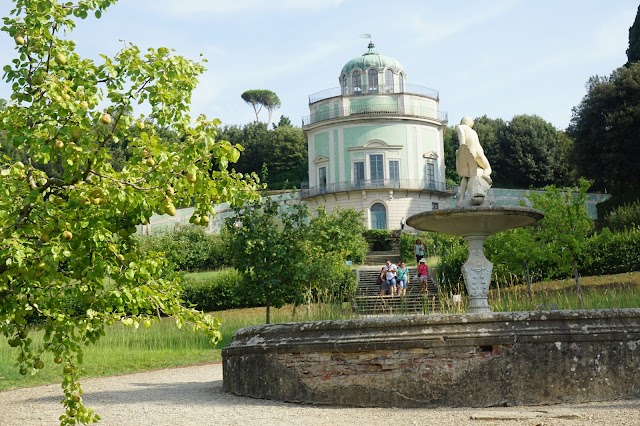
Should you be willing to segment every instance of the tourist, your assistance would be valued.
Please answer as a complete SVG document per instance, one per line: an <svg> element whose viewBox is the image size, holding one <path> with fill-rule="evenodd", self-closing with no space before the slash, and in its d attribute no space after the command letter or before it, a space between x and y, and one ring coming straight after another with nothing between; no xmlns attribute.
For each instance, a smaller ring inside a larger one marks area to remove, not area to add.
<svg viewBox="0 0 640 426"><path fill-rule="evenodd" d="M404 217L402 217L400 223L401 231L404 231L404 228L406 223Z"/></svg>
<svg viewBox="0 0 640 426"><path fill-rule="evenodd" d="M422 294L427 292L427 288L428 268L426 261L427 260L423 258L419 260L418 267L418 277L420 284Z"/></svg>
<svg viewBox="0 0 640 426"><path fill-rule="evenodd" d="M389 260L387 260L384 268L383 266L383 271L387 285L390 291L391 297L396 295L397 276L396 278L397 270L397 266Z"/></svg>
<svg viewBox="0 0 640 426"><path fill-rule="evenodd" d="M416 264L419 264L420 259L424 258L425 256L425 247L422 242L421 239L417 239L414 246L414 253L416 257Z"/></svg>
<svg viewBox="0 0 640 426"><path fill-rule="evenodd" d="M409 277L408 268L402 260L398 265L397 272L397 278L398 296L403 297L406 295L406 289L409 282Z"/></svg>
<svg viewBox="0 0 640 426"><path fill-rule="evenodd" d="M388 282L386 281L385 272L385 267L383 267L380 272L377 279L376 283L379 285L380 291L379 295L384 296L388 294L389 292Z"/></svg>

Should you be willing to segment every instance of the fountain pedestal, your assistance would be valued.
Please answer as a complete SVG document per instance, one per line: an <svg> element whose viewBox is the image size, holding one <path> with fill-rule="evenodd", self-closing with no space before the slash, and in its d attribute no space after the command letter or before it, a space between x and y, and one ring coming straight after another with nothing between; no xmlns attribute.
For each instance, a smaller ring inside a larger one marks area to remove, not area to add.
<svg viewBox="0 0 640 426"><path fill-rule="evenodd" d="M467 243L469 252L467 261L463 264L462 269L463 276L469 297L467 312L472 313L491 312L488 302L488 293L493 265L484 255L484 247L485 235L474 235L464 237Z"/></svg>
<svg viewBox="0 0 640 426"><path fill-rule="evenodd" d="M450 209L429 211L414 215L407 219L407 225L419 230L439 232L463 237L468 244L468 259L461 268L469 298L467 313L485 313L491 311L488 302L488 293L493 265L484 255L484 242L488 236L506 230L525 226L535 223L543 217L542 213L534 209L522 207L469 206Z"/></svg>

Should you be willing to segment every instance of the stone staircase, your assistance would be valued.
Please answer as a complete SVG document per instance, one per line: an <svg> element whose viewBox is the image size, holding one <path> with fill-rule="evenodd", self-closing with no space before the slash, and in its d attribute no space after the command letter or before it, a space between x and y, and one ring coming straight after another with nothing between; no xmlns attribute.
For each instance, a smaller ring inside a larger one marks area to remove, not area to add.
<svg viewBox="0 0 640 426"><path fill-rule="evenodd" d="M385 258L375 266L363 266L358 271L358 285L353 303L353 310L361 315L402 314L424 314L440 311L440 306L436 283L429 276L427 282L427 293L422 293L415 268L409 267L409 274L411 278L405 297L379 296L380 288L376 282L382 267L387 259L395 262L394 257L390 256L385 252Z"/></svg>
<svg viewBox="0 0 640 426"><path fill-rule="evenodd" d="M374 266L379 265L378 270L385 264L386 260L389 260L397 265L400 261L400 256L398 250L392 250L390 251L371 251L367 252L363 265L368 266Z"/></svg>

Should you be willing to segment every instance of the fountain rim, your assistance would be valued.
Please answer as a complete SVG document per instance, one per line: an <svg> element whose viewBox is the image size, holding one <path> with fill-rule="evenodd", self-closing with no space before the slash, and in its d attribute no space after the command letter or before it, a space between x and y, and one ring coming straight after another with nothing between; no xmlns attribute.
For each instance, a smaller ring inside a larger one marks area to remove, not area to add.
<svg viewBox="0 0 640 426"><path fill-rule="evenodd" d="M412 215L406 221L407 225L421 231L440 232L448 234L461 236L470 235L469 233L452 233L437 229L437 224L442 224L454 219L457 220L464 217L472 217L478 219L483 218L488 219L494 217L529 217L533 220L529 223L494 231L500 232L519 227L527 226L537 222L545 216L541 211L529 207L513 206L466 206L444 209L426 211ZM430 227L425 227L423 221L430 218L434 219ZM483 231L478 233L486 235Z"/></svg>

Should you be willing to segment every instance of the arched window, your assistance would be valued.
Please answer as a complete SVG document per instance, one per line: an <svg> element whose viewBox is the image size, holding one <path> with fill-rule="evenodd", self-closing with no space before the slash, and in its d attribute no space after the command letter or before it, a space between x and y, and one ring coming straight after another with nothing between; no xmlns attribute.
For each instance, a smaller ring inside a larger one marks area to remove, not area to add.
<svg viewBox="0 0 640 426"><path fill-rule="evenodd" d="M348 94L347 77L346 75L343 75L342 80L342 94L344 95Z"/></svg>
<svg viewBox="0 0 640 426"><path fill-rule="evenodd" d="M399 75L399 89L400 93L403 93L405 89L405 85L404 76L401 72Z"/></svg>
<svg viewBox="0 0 640 426"><path fill-rule="evenodd" d="M354 94L358 95L362 93L362 79L361 72L359 71L354 71L352 76L353 88L353 94Z"/></svg>
<svg viewBox="0 0 640 426"><path fill-rule="evenodd" d="M394 91L394 78L393 73L391 69L387 69L385 72L385 92L388 93L393 93Z"/></svg>
<svg viewBox="0 0 640 426"><path fill-rule="evenodd" d="M377 70L371 68L368 72L368 89L369 93L376 93L378 90L378 74Z"/></svg>
<svg viewBox="0 0 640 426"><path fill-rule="evenodd" d="M370 210L371 214L371 229L387 229L387 218L386 209L384 205L380 203L376 203L371 206Z"/></svg>

